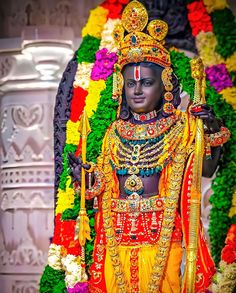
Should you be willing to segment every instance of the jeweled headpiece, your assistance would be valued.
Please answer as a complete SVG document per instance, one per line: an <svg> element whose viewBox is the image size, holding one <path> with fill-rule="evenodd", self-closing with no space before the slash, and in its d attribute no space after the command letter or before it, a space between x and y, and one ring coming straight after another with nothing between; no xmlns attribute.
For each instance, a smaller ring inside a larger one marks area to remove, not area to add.
<svg viewBox="0 0 236 293"><path fill-rule="evenodd" d="M118 47L118 54L119 58L118 62L121 70L125 64L132 63L143 62L147 61L155 63L165 68L171 66L170 57L168 51L164 47L164 39L168 31L168 25L164 21L160 20L152 20L148 25L148 14L146 8L138 1L134 0L127 5L122 14L122 25L117 26L114 31L114 37L117 43ZM146 26L148 34L143 32ZM125 36L125 31L129 34Z"/></svg>

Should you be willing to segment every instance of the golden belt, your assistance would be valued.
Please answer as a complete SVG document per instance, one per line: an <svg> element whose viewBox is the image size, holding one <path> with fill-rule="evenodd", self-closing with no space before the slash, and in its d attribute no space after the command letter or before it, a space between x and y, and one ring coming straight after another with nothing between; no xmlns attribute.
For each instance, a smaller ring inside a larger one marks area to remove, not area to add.
<svg viewBox="0 0 236 293"><path fill-rule="evenodd" d="M147 198L143 198L136 193L133 193L125 199L112 199L111 202L111 211L121 213L125 213L150 212L159 211L163 210L163 198L160 198L158 195Z"/></svg>

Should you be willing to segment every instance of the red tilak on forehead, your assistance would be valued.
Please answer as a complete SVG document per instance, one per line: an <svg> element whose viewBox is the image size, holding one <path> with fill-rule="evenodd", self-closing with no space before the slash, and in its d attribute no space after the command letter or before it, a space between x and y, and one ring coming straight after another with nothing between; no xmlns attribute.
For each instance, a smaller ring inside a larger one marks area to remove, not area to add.
<svg viewBox="0 0 236 293"><path fill-rule="evenodd" d="M136 66L134 68L134 77L135 81L139 81L141 79L140 70L140 65Z"/></svg>

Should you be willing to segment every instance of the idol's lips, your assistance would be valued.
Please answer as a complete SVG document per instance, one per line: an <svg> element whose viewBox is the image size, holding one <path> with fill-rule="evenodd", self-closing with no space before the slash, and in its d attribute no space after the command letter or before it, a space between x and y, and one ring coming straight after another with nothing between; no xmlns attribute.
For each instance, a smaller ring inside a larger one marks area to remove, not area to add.
<svg viewBox="0 0 236 293"><path fill-rule="evenodd" d="M135 97L131 99L135 102L143 102L145 99L145 97Z"/></svg>

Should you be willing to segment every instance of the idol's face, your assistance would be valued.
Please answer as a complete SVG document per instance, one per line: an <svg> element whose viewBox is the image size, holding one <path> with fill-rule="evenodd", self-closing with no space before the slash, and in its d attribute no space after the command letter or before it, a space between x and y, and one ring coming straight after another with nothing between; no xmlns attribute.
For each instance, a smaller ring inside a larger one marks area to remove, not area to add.
<svg viewBox="0 0 236 293"><path fill-rule="evenodd" d="M142 64L138 66L127 66L124 70L123 74L124 78L124 87L127 103L132 111L136 113L147 113L153 111L154 109L158 110L161 105L161 99L162 93L164 89L163 84L161 78L161 68L157 70L148 67L144 67Z"/></svg>

